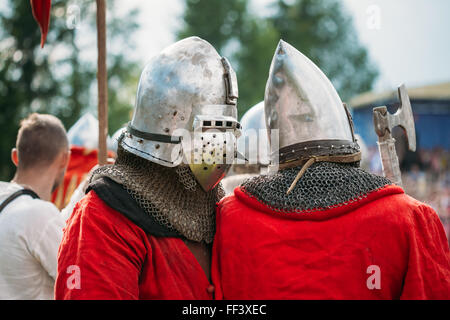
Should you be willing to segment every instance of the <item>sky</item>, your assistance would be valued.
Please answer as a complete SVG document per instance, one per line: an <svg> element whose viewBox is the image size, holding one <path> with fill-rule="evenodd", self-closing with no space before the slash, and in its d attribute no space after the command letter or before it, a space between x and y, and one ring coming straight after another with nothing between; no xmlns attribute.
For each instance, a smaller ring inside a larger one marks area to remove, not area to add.
<svg viewBox="0 0 450 320"><path fill-rule="evenodd" d="M366 45L371 57L377 64L381 72L381 76L377 84L377 88L393 88L404 82L408 86L412 87L450 81L450 1L445 0L344 0L353 16L355 25L361 41ZM379 8L380 16L380 29L374 28L372 21L369 17L375 11Z"/></svg>
<svg viewBox="0 0 450 320"><path fill-rule="evenodd" d="M379 68L380 76L375 85L375 91L391 90L404 82L409 87L414 87L450 81L450 1L446 0L342 0L352 18L361 42L367 47L371 59ZM131 54L144 64L151 56L175 41L174 33L182 24L182 16L184 5L182 0L147 1L141 0L116 1L123 11L137 7L140 12L140 18L141 28L136 36L137 50ZM251 9L260 15L271 13L267 7L275 0L251 0Z"/></svg>
<svg viewBox="0 0 450 320"><path fill-rule="evenodd" d="M374 91L392 90L403 82L408 87L415 87L443 82L450 82L450 0L342 0L352 18L360 40L367 48L371 59L377 66L381 73L375 85ZM135 36L136 50L129 52L130 56L144 65L150 57L175 41L175 32L182 26L182 17L184 6L184 0L121 0L116 2L118 12L124 12L138 7L140 28ZM268 7L275 0L250 0L250 7L253 12L263 16L271 13ZM93 59L96 55L95 46L90 46L92 50L87 50L82 53ZM87 0L68 0L69 4L82 4ZM0 10L6 10L6 1L0 0ZM83 28L82 16L80 23Z"/></svg>

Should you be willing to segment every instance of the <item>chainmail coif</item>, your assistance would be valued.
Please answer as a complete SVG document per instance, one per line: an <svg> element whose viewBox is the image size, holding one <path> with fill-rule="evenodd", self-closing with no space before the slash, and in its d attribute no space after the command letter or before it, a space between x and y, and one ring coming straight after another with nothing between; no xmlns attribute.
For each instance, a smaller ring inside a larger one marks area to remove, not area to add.
<svg viewBox="0 0 450 320"><path fill-rule="evenodd" d="M279 212L308 212L324 210L354 202L366 197L368 193L393 183L386 178L369 173L358 167L358 164L346 164L326 162L316 163L309 167L297 183L291 193L287 194L286 193L297 174L301 170L301 166L282 170L273 175L258 176L247 180L241 185L241 189L250 196L255 197L258 201Z"/></svg>
<svg viewBox="0 0 450 320"><path fill-rule="evenodd" d="M94 171L91 182L102 177L107 177L122 185L145 212L155 218L157 222L166 227L177 232L188 239L193 241L211 243L215 233L215 204L224 196L224 192L220 184L210 192L205 192L196 181L189 167L183 165L173 168L162 166L139 157L126 151L119 147L118 152L118 157L115 164L103 166Z"/></svg>

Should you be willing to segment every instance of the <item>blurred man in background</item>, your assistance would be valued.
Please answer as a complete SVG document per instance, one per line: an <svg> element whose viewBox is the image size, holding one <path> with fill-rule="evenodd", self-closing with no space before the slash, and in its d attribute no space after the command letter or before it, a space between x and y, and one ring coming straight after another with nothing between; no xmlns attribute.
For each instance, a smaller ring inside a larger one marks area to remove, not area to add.
<svg viewBox="0 0 450 320"><path fill-rule="evenodd" d="M69 159L70 154L68 141L65 129L60 120L51 115L39 114L34 113L22 121L17 137L16 147L12 151L12 160L17 168L16 174L11 182L0 182L0 299L53 299L53 290L56 273L57 250L62 237L62 232L65 225L65 217L50 201L52 193L58 186L62 182Z"/></svg>

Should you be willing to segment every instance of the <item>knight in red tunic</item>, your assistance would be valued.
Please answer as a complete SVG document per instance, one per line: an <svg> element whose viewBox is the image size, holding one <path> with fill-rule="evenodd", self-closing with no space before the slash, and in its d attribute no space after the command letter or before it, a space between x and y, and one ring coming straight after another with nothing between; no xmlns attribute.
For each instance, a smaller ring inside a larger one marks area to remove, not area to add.
<svg viewBox="0 0 450 320"><path fill-rule="evenodd" d="M116 164L99 167L92 173L86 195L76 206L67 223L59 250L55 297L61 299L212 299L215 291L210 278L211 245L215 231L215 206L224 194L219 183L229 168L223 158L234 158L240 125L237 121L237 86L236 75L227 60L221 57L209 43L197 37L191 37L173 44L151 59L141 74L133 118L119 139Z"/></svg>
<svg viewBox="0 0 450 320"><path fill-rule="evenodd" d="M216 213L216 233L213 246L212 281L216 285L216 299L450 299L450 253L444 229L437 215L431 207L406 195L402 189L385 178L368 173L359 167L360 149L354 136L351 117L328 79L310 60L287 43L280 41L272 62L265 95L265 113L268 130L278 130L278 141L271 141L274 160L279 159L279 167L276 173L251 178L235 189L234 194L221 200Z"/></svg>

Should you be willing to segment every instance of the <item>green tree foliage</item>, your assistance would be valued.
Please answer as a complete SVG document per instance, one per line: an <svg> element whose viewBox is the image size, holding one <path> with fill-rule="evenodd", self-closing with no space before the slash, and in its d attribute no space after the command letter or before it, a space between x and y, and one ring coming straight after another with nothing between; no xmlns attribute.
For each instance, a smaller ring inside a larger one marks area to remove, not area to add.
<svg viewBox="0 0 450 320"><path fill-rule="evenodd" d="M265 18L249 12L250 0L185 0L184 25L178 34L179 38L196 35L208 40L221 54L228 55L238 75L240 96L239 101L239 113L241 117L246 110L263 99L265 86L272 57L279 39L289 42L316 63L332 81L344 101L354 95L371 89L378 74L376 69L369 61L366 49L359 42L351 18L338 0L276 0L271 4L272 14Z"/></svg>
<svg viewBox="0 0 450 320"><path fill-rule="evenodd" d="M282 0L277 1L277 13L270 19L282 38L297 48L317 64L332 81L343 100L348 100L354 95L370 90L378 74L377 69L369 62L367 51L359 42L352 20L343 7L341 1L335 0L296 0L291 6Z"/></svg>
<svg viewBox="0 0 450 320"><path fill-rule="evenodd" d="M226 1L214 0L210 1L206 0L186 0L186 9L183 18L186 26L179 32L177 37L181 39L193 35L198 35L207 40L213 42L215 47L218 51L222 51L232 38L238 38L243 24L247 17L247 0L234 0Z"/></svg>
<svg viewBox="0 0 450 320"><path fill-rule="evenodd" d="M44 48L40 49L40 32L37 24L33 18L29 1L18 1L8 0L7 9L0 14L0 125L2 129L2 139L0 139L0 180L10 179L14 171L10 158L10 150L14 146L20 120L32 112L49 113L61 119L68 130L85 111L96 113L97 103L96 68L96 44L95 1L71 1L53 0L52 4L49 34ZM136 85L139 74L137 64L127 58L126 53L133 49L130 35L137 28L135 11L119 18L114 9L114 1L108 1L108 36L108 75L109 129L111 133L119 128L129 117ZM74 22L84 28L71 28L67 25L72 13ZM69 7L75 3L80 10L71 13Z"/></svg>

